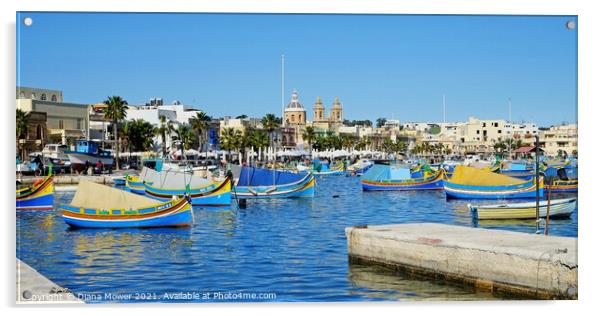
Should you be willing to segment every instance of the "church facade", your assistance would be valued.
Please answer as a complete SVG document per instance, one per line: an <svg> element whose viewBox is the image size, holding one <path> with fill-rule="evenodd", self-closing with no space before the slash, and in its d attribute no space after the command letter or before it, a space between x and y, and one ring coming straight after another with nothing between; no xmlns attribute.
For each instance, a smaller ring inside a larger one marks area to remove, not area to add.
<svg viewBox="0 0 602 316"><path fill-rule="evenodd" d="M313 121L308 122L306 110L299 100L299 95L297 91L293 90L290 101L284 111L284 128L290 131L289 136L297 146L304 143L302 135L306 126L312 126L316 134L323 135L330 131L336 134L339 127L343 125L343 108L339 98L336 97L328 114L323 104L321 97L318 96L313 107Z"/></svg>

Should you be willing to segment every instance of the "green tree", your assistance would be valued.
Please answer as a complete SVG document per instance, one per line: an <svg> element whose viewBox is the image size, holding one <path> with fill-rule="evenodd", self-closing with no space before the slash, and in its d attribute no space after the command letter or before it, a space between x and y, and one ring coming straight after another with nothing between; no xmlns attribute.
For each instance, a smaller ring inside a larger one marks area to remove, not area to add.
<svg viewBox="0 0 602 316"><path fill-rule="evenodd" d="M273 133L276 128L280 125L278 118L273 114L269 113L271 114L267 114L262 118L261 122L265 130L268 131L269 135L270 142L270 146L273 146Z"/></svg>
<svg viewBox="0 0 602 316"><path fill-rule="evenodd" d="M159 118L160 122L160 126L156 130L156 134L160 135L161 136L162 144L162 149L163 157L165 157L167 153L166 143L167 135L171 135L171 134L174 130L173 124L169 121L167 120L166 116L162 115Z"/></svg>
<svg viewBox="0 0 602 316"><path fill-rule="evenodd" d="M200 147L208 141L209 122L211 121L211 117L207 115L202 111L198 111L195 116L189 119L190 127L196 132L199 141Z"/></svg>
<svg viewBox="0 0 602 316"><path fill-rule="evenodd" d="M135 151L133 152L146 151L152 149L153 141L153 136L158 133L156 131L157 129L152 124L142 119L128 121L124 124L121 130L125 136L123 139L126 140L126 143L130 152Z"/></svg>
<svg viewBox="0 0 602 316"><path fill-rule="evenodd" d="M26 139L29 127L29 122L30 114L19 109L16 109L16 131L17 149L22 160L24 159L22 149L20 142L21 139Z"/></svg>
<svg viewBox="0 0 602 316"><path fill-rule="evenodd" d="M220 140L220 147L224 150L228 150L229 161L231 161L231 151L239 148L239 144L242 140L242 134L240 130L235 130L232 128L226 128L222 130Z"/></svg>
<svg viewBox="0 0 602 316"><path fill-rule="evenodd" d="M119 151L118 126L120 121L126 118L127 114L128 105L127 101L123 99L119 96L110 96L104 102L107 106L104 110L104 117L112 121L114 140L116 145L115 152L115 166L116 170L119 170Z"/></svg>
<svg viewBox="0 0 602 316"><path fill-rule="evenodd" d="M187 149L193 148L192 147L194 143L195 135L190 126L186 124L180 124L176 130L176 135L177 139L180 143L180 147L182 155L183 158L184 156L184 150L189 150Z"/></svg>
<svg viewBox="0 0 602 316"><path fill-rule="evenodd" d="M240 115L234 118L237 119L246 119L249 117L245 114L241 114L243 115Z"/></svg>
<svg viewBox="0 0 602 316"><path fill-rule="evenodd" d="M387 120L386 118L377 118L376 123L376 127L379 128L384 126Z"/></svg>
<svg viewBox="0 0 602 316"><path fill-rule="evenodd" d="M312 146L316 139L315 131L313 127L311 126L306 126L302 132L302 139L307 142L310 150L311 150Z"/></svg>

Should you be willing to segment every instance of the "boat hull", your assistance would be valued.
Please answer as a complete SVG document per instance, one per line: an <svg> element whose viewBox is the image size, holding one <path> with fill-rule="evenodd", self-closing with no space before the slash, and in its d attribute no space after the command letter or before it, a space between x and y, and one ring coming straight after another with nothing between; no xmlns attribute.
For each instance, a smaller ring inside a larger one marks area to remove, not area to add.
<svg viewBox="0 0 602 316"><path fill-rule="evenodd" d="M232 182L230 178L228 178L218 183L214 183L208 186L199 188L191 188L188 194L192 201L192 206L227 206L231 205L231 194ZM171 199L175 196L185 196L187 189L162 189L154 186L148 183L143 183L145 190L145 194L149 197L162 201L166 201Z"/></svg>
<svg viewBox="0 0 602 316"><path fill-rule="evenodd" d="M139 180L139 178L131 176L127 176L129 177L126 177L125 182L126 190L133 193L141 195L145 195L146 190L145 185L142 181Z"/></svg>
<svg viewBox="0 0 602 316"><path fill-rule="evenodd" d="M191 226L193 221L192 207L185 198L179 200L163 203L156 206L137 210L126 210L122 209L108 210L104 210L80 208L67 205L61 205L60 208L64 221L70 226L76 228L141 228L172 227Z"/></svg>
<svg viewBox="0 0 602 316"><path fill-rule="evenodd" d="M16 191L16 210L51 210L54 206L54 190L52 177L46 177L40 184L28 188L22 189Z"/></svg>
<svg viewBox="0 0 602 316"><path fill-rule="evenodd" d="M468 206L469 210L473 212L473 216L481 220L500 219L534 219L538 216L540 218L546 217L548 209L547 201L540 201L539 210L538 214L536 214L536 209L535 202L508 204L493 206ZM570 217L576 207L577 199L569 199L555 200L551 201L549 209L549 216L552 218L563 218Z"/></svg>
<svg viewBox="0 0 602 316"><path fill-rule="evenodd" d="M560 181L555 181L551 184L546 186L545 190L554 193L574 193L578 192L578 181L576 180L570 180L566 181L558 180Z"/></svg>
<svg viewBox="0 0 602 316"><path fill-rule="evenodd" d="M478 186L457 184L444 180L443 184L447 197L451 198L466 199L507 199L534 198L537 194L536 185L535 181L529 181L522 184L507 186ZM543 182L541 182L539 190L540 197L544 195Z"/></svg>
<svg viewBox="0 0 602 316"><path fill-rule="evenodd" d="M67 156L68 156L71 163L71 168L76 171L82 171L85 167L86 160L90 162L91 166L94 166L96 162L100 161L104 164L105 168L113 168L114 163L114 159L111 157L102 156L98 155L76 152L66 152Z"/></svg>
<svg viewBox="0 0 602 316"><path fill-rule="evenodd" d="M374 181L362 180L362 189L365 191L393 191L416 190L439 190L443 189L443 178L444 174L441 170L437 175L416 181L411 180L405 181L397 181L393 180L389 181Z"/></svg>
<svg viewBox="0 0 602 316"><path fill-rule="evenodd" d="M309 198L314 197L315 191L315 177L309 174L305 178L295 183L275 186L235 186L233 191L236 197L240 199L259 199L282 198Z"/></svg>

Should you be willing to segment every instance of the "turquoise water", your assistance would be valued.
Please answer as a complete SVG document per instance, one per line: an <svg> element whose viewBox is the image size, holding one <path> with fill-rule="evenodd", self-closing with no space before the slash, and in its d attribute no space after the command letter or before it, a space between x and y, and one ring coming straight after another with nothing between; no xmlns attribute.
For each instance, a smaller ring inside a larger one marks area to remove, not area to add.
<svg viewBox="0 0 602 316"><path fill-rule="evenodd" d="M332 176L318 179L315 199L299 199L248 201L247 209L194 209L196 223L192 228L168 229L70 230L56 211L17 212L17 256L60 286L66 287L88 302L175 302L316 301L417 300L467 300L500 299L472 288L404 275L380 267L349 264L344 228L352 225L428 222L511 230L531 233L535 232L535 222L522 220L474 222L466 206L469 200L446 200L444 191L416 192L362 192L358 177ZM569 219L551 221L550 234L577 237L577 212ZM68 202L74 195L70 193L57 193L57 203Z"/></svg>

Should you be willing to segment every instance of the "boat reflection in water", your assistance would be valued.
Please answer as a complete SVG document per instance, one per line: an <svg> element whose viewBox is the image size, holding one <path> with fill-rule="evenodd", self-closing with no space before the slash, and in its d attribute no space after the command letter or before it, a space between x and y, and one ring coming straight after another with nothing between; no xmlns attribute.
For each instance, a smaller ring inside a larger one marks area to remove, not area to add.
<svg viewBox="0 0 602 316"><path fill-rule="evenodd" d="M351 295L361 295L371 299L394 300L485 300L500 299L500 297L494 296L491 293L479 291L472 286L459 285L409 274L375 265L363 264L358 263L351 260L349 267L348 279L353 288Z"/></svg>

